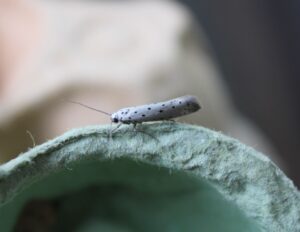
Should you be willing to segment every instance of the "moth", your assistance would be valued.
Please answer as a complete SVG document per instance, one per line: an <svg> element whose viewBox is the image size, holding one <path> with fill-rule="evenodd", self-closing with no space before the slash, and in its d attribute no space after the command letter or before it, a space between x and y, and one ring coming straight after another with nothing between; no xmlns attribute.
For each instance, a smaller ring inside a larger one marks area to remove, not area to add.
<svg viewBox="0 0 300 232"><path fill-rule="evenodd" d="M137 106L123 108L113 113L109 113L86 105L78 102L68 100L68 102L81 105L82 106L102 113L110 116L112 123L119 123L119 125L124 124L132 124L136 127L136 124L145 122L154 121L171 120L175 118L190 114L198 111L201 107L196 97L190 95L186 95L173 99L162 102L148 104Z"/></svg>

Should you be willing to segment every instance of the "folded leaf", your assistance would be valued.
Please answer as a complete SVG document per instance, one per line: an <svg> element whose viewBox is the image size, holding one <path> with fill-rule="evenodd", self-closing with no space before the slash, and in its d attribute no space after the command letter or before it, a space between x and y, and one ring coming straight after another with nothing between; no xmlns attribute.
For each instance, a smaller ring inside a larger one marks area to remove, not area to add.
<svg viewBox="0 0 300 232"><path fill-rule="evenodd" d="M142 124L135 131L132 126L123 126L113 133L113 138L109 139L110 126L94 126L72 130L61 136L44 144L35 147L11 161L0 166L0 231L7 231L25 229L33 231L197 231L300 231L300 194L293 184L274 163L257 151L221 134L201 127L170 122Z"/></svg>

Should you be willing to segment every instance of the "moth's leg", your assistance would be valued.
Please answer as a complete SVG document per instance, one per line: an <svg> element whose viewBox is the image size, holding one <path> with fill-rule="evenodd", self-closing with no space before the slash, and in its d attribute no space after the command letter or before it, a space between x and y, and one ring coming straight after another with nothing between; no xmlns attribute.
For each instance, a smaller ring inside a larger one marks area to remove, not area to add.
<svg viewBox="0 0 300 232"><path fill-rule="evenodd" d="M122 123L118 123L116 127L117 128L112 129L112 122L111 122L109 134L109 140L111 141L112 140L112 136L113 132L114 132L122 126Z"/></svg>
<svg viewBox="0 0 300 232"><path fill-rule="evenodd" d="M137 126L138 124L134 122L133 124L132 122L133 128L133 130L136 134L138 131Z"/></svg>
<svg viewBox="0 0 300 232"><path fill-rule="evenodd" d="M118 129L124 124L122 123L118 123L116 127L117 128L115 128L111 131L112 133L116 131Z"/></svg>
<svg viewBox="0 0 300 232"><path fill-rule="evenodd" d="M133 130L136 131L137 123L135 121L133 124Z"/></svg>
<svg viewBox="0 0 300 232"><path fill-rule="evenodd" d="M165 121L167 122L174 123L177 121L174 119L166 119Z"/></svg>
<svg viewBox="0 0 300 232"><path fill-rule="evenodd" d="M135 132L139 132L144 134L152 138L158 142L160 141L154 136L149 133L146 132L137 128L138 123L137 125L137 123L133 123L133 129Z"/></svg>

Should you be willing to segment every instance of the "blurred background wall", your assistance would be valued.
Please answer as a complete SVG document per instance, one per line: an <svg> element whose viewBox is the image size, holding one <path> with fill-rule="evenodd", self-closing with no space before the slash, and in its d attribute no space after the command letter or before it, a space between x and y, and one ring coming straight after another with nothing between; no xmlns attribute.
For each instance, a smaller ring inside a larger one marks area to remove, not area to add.
<svg viewBox="0 0 300 232"><path fill-rule="evenodd" d="M72 128L91 124L108 123L109 119L104 116L61 102L62 98L69 98L112 112L122 107L167 99L185 94L193 94L198 96L203 106L201 112L181 120L185 122L198 124L221 131L242 141L265 153L281 166L296 183L300 185L299 154L299 83L299 18L300 4L296 1L261 1L257 0L239 1L203 1L199 0L163 1L94 1L2 0L0 6L0 159L2 163L32 147L30 136L26 133L27 129L32 133L36 143L42 143Z"/></svg>
<svg viewBox="0 0 300 232"><path fill-rule="evenodd" d="M282 157L289 164L289 176L300 186L300 122L300 93L299 89L300 83L300 2L295 0L288 1L272 0L261 1L257 0L237 1L233 0L225 1L213 1L182 0L181 2L187 5L204 29L214 51L214 57L222 71L222 75L228 86L234 103L242 114L248 118L263 130Z"/></svg>

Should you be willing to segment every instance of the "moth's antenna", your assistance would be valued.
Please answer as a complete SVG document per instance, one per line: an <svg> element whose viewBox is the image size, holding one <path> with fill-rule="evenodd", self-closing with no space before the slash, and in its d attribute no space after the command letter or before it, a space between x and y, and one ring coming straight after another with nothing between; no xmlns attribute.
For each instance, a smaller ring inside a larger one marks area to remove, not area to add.
<svg viewBox="0 0 300 232"><path fill-rule="evenodd" d="M74 101L70 100L64 99L64 101L75 104L80 105L84 107L98 112L111 116L111 114L101 110L88 106L79 102Z"/></svg>

